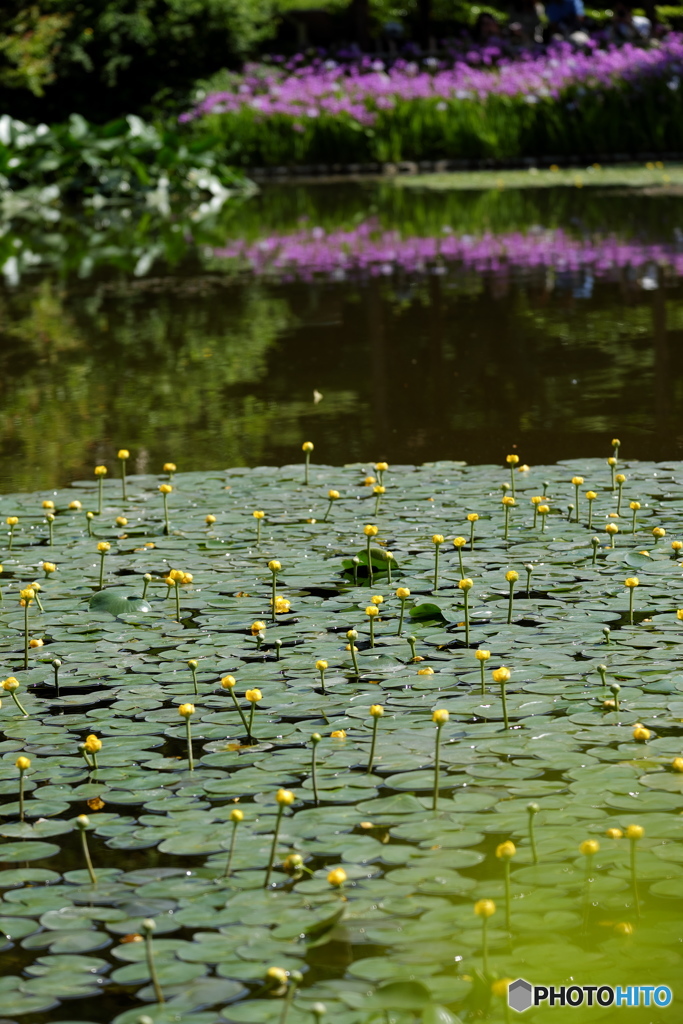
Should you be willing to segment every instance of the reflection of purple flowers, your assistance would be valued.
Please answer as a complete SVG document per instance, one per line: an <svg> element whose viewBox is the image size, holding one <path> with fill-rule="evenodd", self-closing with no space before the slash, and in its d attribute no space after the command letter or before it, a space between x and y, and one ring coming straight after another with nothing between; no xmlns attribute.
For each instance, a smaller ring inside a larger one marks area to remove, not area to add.
<svg viewBox="0 0 683 1024"><path fill-rule="evenodd" d="M398 231L382 229L375 221L367 221L351 229L337 229L327 232L320 227L304 228L290 234L272 235L254 242L236 240L213 252L216 257L235 260L255 274L284 279L310 280L317 276L333 280L342 280L353 277L390 275L397 271L414 274L439 272L449 262L480 273L496 273L512 268L527 269L550 267L562 273L588 269L598 277L609 277L611 273L626 268L638 269L655 264L669 267L679 276L683 276L683 253L681 246L620 240L613 236L602 238L574 238L561 229L536 229L526 233L510 232L505 234L457 235L445 227L439 237L401 237Z"/></svg>
<svg viewBox="0 0 683 1024"><path fill-rule="evenodd" d="M467 99L484 100L492 95L523 96L531 103L547 97L555 98L569 86L587 86L589 90L617 87L622 82L654 77L666 77L674 83L683 71L683 34L671 33L657 48L645 49L631 44L579 52L567 43L557 43L541 53L524 53L517 59L501 58L492 70L489 53L477 54L478 67L470 54L447 65L441 61L436 68L426 68L405 60L398 61L388 70L368 61L346 66L328 60L301 67L291 60L287 66L247 66L243 75L236 79L234 90L211 93L191 111L181 116L181 120L188 121L210 113L250 111L256 116L289 115L305 121L325 115L346 118L363 125L373 124L378 110L390 109L399 101L421 100L448 101Z"/></svg>

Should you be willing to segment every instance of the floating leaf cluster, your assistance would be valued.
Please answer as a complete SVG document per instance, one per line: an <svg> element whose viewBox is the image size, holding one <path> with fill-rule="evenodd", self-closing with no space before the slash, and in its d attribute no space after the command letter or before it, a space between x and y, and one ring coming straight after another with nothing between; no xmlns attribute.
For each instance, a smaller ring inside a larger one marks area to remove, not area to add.
<svg viewBox="0 0 683 1024"><path fill-rule="evenodd" d="M0 627L4 679L0 717L0 941L4 945L0 1000L4 1019L68 1021L73 1000L87 1000L91 1022L316 1022L364 1024L396 1010L430 1021L505 1020L507 980L522 976L537 984L674 984L682 958L670 935L683 899L681 836L683 677L676 660L683 639L681 565L682 464L623 462L617 442L606 457L529 468L512 455L499 467L461 464L319 466L311 445L296 465L192 474L167 464L158 476L127 475L124 449L88 480L56 492L4 495Z"/></svg>

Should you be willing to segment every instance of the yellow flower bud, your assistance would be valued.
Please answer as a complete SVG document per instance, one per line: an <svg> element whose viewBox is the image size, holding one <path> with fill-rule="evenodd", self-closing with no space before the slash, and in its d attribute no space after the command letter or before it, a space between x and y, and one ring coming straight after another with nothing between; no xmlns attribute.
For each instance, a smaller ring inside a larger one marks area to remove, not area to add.
<svg viewBox="0 0 683 1024"><path fill-rule="evenodd" d="M616 457L611 456L613 457L610 457L606 460L608 465L612 467L617 465L617 461Z"/></svg>
<svg viewBox="0 0 683 1024"><path fill-rule="evenodd" d="M122 449L118 451L117 457L121 460L126 460L130 457L130 453L127 449Z"/></svg>
<svg viewBox="0 0 683 1024"><path fill-rule="evenodd" d="M378 533L378 527L372 524L368 524L363 528L363 532L366 537L375 537Z"/></svg>
<svg viewBox="0 0 683 1024"><path fill-rule="evenodd" d="M95 734L89 734L86 738L84 745L85 750L89 753L98 753L102 748L102 742Z"/></svg>
<svg viewBox="0 0 683 1024"><path fill-rule="evenodd" d="M29 646L32 648L40 648L44 645L44 641L39 638L29 640Z"/></svg>
<svg viewBox="0 0 683 1024"><path fill-rule="evenodd" d="M216 521L216 517L212 514L208 514L205 518L205 523L206 521L207 526L213 525Z"/></svg>
<svg viewBox="0 0 683 1024"><path fill-rule="evenodd" d="M75 823L79 829L84 830L90 826L90 820L88 816L84 814L76 816Z"/></svg>
<svg viewBox="0 0 683 1024"><path fill-rule="evenodd" d="M496 857L503 860L510 859L516 855L516 847L512 841L506 841L496 846Z"/></svg>
<svg viewBox="0 0 683 1024"><path fill-rule="evenodd" d="M579 847L580 853L586 856L591 856L599 852L600 846L598 841L593 839L587 839L582 842Z"/></svg>
<svg viewBox="0 0 683 1024"><path fill-rule="evenodd" d="M302 444L302 450L305 452L310 452L314 450L314 445L312 442L308 441Z"/></svg>
<svg viewBox="0 0 683 1024"><path fill-rule="evenodd" d="M187 720L195 713L195 705L191 703L185 703L178 706L178 711L179 715L183 717Z"/></svg>
<svg viewBox="0 0 683 1024"><path fill-rule="evenodd" d="M238 808L234 808L230 813L230 821L237 823L243 821L244 817L244 812Z"/></svg>
<svg viewBox="0 0 683 1024"><path fill-rule="evenodd" d="M374 605L370 605L365 608L365 614L372 618L379 614L379 609Z"/></svg>
<svg viewBox="0 0 683 1024"><path fill-rule="evenodd" d="M31 762L29 758L25 756L19 756L16 761L15 764L17 768L21 772L25 771L31 766Z"/></svg>
<svg viewBox="0 0 683 1024"><path fill-rule="evenodd" d="M386 493L386 488L382 485L375 485L373 488L373 493L380 496Z"/></svg>
<svg viewBox="0 0 683 1024"><path fill-rule="evenodd" d="M624 581L624 585L628 588L634 588L639 586L639 577L629 577Z"/></svg>
<svg viewBox="0 0 683 1024"><path fill-rule="evenodd" d="M405 599L410 596L411 592L409 588L405 587L399 587L396 591L396 596L400 599Z"/></svg>
<svg viewBox="0 0 683 1024"><path fill-rule="evenodd" d="M384 472L389 469L389 465L386 461L376 462L374 467L377 472Z"/></svg>
<svg viewBox="0 0 683 1024"><path fill-rule="evenodd" d="M453 544L456 549L465 546L467 542L464 537L457 537L453 539Z"/></svg>
<svg viewBox="0 0 683 1024"><path fill-rule="evenodd" d="M117 516L115 522L115 524L120 527L125 527L128 523L127 517L122 516Z"/></svg>
<svg viewBox="0 0 683 1024"><path fill-rule="evenodd" d="M642 838L645 833L644 827L637 825L629 825L625 831L625 835L628 839L635 840Z"/></svg>
<svg viewBox="0 0 683 1024"><path fill-rule="evenodd" d="M617 534L619 532L619 528L617 524L612 523L608 523L605 528L606 532L611 535Z"/></svg>
<svg viewBox="0 0 683 1024"><path fill-rule="evenodd" d="M262 693L258 688L248 689L250 690L245 691L245 699L249 702L253 704L257 703L262 700Z"/></svg>
<svg viewBox="0 0 683 1024"><path fill-rule="evenodd" d="M159 491L164 495L170 494L173 490L172 485L165 483L159 485Z"/></svg>
<svg viewBox="0 0 683 1024"><path fill-rule="evenodd" d="M10 676L3 681L1 685L3 690L7 692L13 693L19 688L20 684L18 680L14 677Z"/></svg>
<svg viewBox="0 0 683 1024"><path fill-rule="evenodd" d="M538 509L538 513L543 516L550 513L550 507L545 504L539 504Z"/></svg>
<svg viewBox="0 0 683 1024"><path fill-rule="evenodd" d="M230 675L227 675L221 679L221 686L226 689L230 689L234 688L236 684L236 680L234 676Z"/></svg>
<svg viewBox="0 0 683 1024"><path fill-rule="evenodd" d="M358 637L358 633L355 629L351 629L347 631L346 635L347 639L352 640L352 641L357 639Z"/></svg>
<svg viewBox="0 0 683 1024"><path fill-rule="evenodd" d="M331 738L340 739L345 739L347 735L344 729L340 730L336 730L330 733Z"/></svg>
<svg viewBox="0 0 683 1024"><path fill-rule="evenodd" d="M270 967L266 972L266 977L268 981L283 985L287 984L288 978L288 972L282 968L276 967Z"/></svg>
<svg viewBox="0 0 683 1024"><path fill-rule="evenodd" d="M476 513L469 513L466 518L470 522L475 522L479 520L479 515Z"/></svg>
<svg viewBox="0 0 683 1024"><path fill-rule="evenodd" d="M516 505L516 501L514 497L506 495L501 500L504 506L512 507Z"/></svg>
<svg viewBox="0 0 683 1024"><path fill-rule="evenodd" d="M585 496L588 501L592 501L596 499L598 494L594 491L590 490L586 492Z"/></svg>
<svg viewBox="0 0 683 1024"><path fill-rule="evenodd" d="M640 509L642 507L641 506L640 502L636 501L633 501L629 502L629 507L632 511L636 511Z"/></svg>
<svg viewBox="0 0 683 1024"><path fill-rule="evenodd" d="M49 500L47 500L42 502L42 508L48 510L54 510L55 506L53 501Z"/></svg>
<svg viewBox="0 0 683 1024"><path fill-rule="evenodd" d="M496 906L493 900L487 899L478 900L474 905L474 911L475 915L485 918L491 917L496 911Z"/></svg>
<svg viewBox="0 0 683 1024"><path fill-rule="evenodd" d="M341 887L347 879L347 874L343 868L337 868L330 871L327 876L327 880L329 884L335 887Z"/></svg>
<svg viewBox="0 0 683 1024"><path fill-rule="evenodd" d="M260 520L264 518L265 516L265 512L261 510L256 510L252 512L252 514L255 519Z"/></svg>
<svg viewBox="0 0 683 1024"><path fill-rule="evenodd" d="M494 682L499 683L507 683L511 677L511 673L509 669L505 667L501 667L492 672L492 677Z"/></svg>
<svg viewBox="0 0 683 1024"><path fill-rule="evenodd" d="M676 757L672 762L672 766L675 771L679 772L683 772L683 757Z"/></svg>
<svg viewBox="0 0 683 1024"><path fill-rule="evenodd" d="M176 473L176 464L170 462L166 462L163 466L163 471L167 473Z"/></svg>
<svg viewBox="0 0 683 1024"><path fill-rule="evenodd" d="M333 501L339 499L340 497L340 493L336 490L332 489L328 491L328 498Z"/></svg>
<svg viewBox="0 0 683 1024"><path fill-rule="evenodd" d="M316 662L315 666L318 671L325 671L328 667L328 662L322 659L317 661Z"/></svg>
<svg viewBox="0 0 683 1024"><path fill-rule="evenodd" d="M427 666L418 670L417 673L419 675L430 675L434 674L434 670L430 667Z"/></svg>
<svg viewBox="0 0 683 1024"><path fill-rule="evenodd" d="M255 620L251 625L250 629L251 633L255 636L265 631L266 627L266 623L260 620Z"/></svg>
<svg viewBox="0 0 683 1024"><path fill-rule="evenodd" d="M434 544L437 545L444 543L444 536L440 534L434 534L431 539Z"/></svg>
<svg viewBox="0 0 683 1024"><path fill-rule="evenodd" d="M276 792L276 801L281 806L290 806L294 803L295 799L294 793L288 790L281 788Z"/></svg>
<svg viewBox="0 0 683 1024"><path fill-rule="evenodd" d="M473 581L471 578L465 577L458 582L458 588L464 591L469 591L473 586Z"/></svg>
<svg viewBox="0 0 683 1024"><path fill-rule="evenodd" d="M282 568L281 563L277 560L272 560L268 562L268 567L271 572L278 572Z"/></svg>
<svg viewBox="0 0 683 1024"><path fill-rule="evenodd" d="M517 465L519 461L519 456L515 454L510 454L506 456L506 462L510 465Z"/></svg>
<svg viewBox="0 0 683 1024"><path fill-rule="evenodd" d="M623 484L626 480L626 476L623 474L617 474L615 477L615 481L619 484Z"/></svg>
<svg viewBox="0 0 683 1024"><path fill-rule="evenodd" d="M381 718L384 714L384 710L383 706L378 704L370 705L369 714L374 718Z"/></svg>
<svg viewBox="0 0 683 1024"><path fill-rule="evenodd" d="M614 929L615 933L621 936L629 936L633 934L633 925L629 922L620 922L614 925Z"/></svg>
<svg viewBox="0 0 683 1024"><path fill-rule="evenodd" d="M20 598L25 602L29 602L35 598L35 589L32 587L28 587L21 590L20 593Z"/></svg>
<svg viewBox="0 0 683 1024"><path fill-rule="evenodd" d="M509 986L512 982L513 979L507 978L502 978L491 983L491 990L492 994L497 997L506 998L508 994Z"/></svg>
<svg viewBox="0 0 683 1024"><path fill-rule="evenodd" d="M102 541L97 544L97 550L101 553L106 553L110 551L111 546L110 542Z"/></svg>
<svg viewBox="0 0 683 1024"><path fill-rule="evenodd" d="M102 477L106 475L108 471L106 467L101 465L95 467L94 474L99 477Z"/></svg>
<svg viewBox="0 0 683 1024"><path fill-rule="evenodd" d="M515 570L511 570L506 572L505 579L510 583L519 581L519 575Z"/></svg>
<svg viewBox="0 0 683 1024"><path fill-rule="evenodd" d="M73 500L68 504L68 509L74 511L80 511L82 508L82 503L77 500Z"/></svg>
<svg viewBox="0 0 683 1024"><path fill-rule="evenodd" d="M376 478L372 476L367 476L364 478L363 485L366 486L370 486L376 483Z"/></svg>
<svg viewBox="0 0 683 1024"><path fill-rule="evenodd" d="M666 534L666 529L659 527L655 527L652 531L653 536L658 539L663 538Z"/></svg>
<svg viewBox="0 0 683 1024"><path fill-rule="evenodd" d="M618 828L613 827L606 830L605 835L609 838L618 839L623 837L623 832Z"/></svg>
<svg viewBox="0 0 683 1024"><path fill-rule="evenodd" d="M477 660L482 661L489 660L491 656L491 652L484 649L480 649L475 652L475 656Z"/></svg>
<svg viewBox="0 0 683 1024"><path fill-rule="evenodd" d="M446 709L435 709L432 714L432 721L438 725L442 725L448 722L449 718L449 711Z"/></svg>
<svg viewBox="0 0 683 1024"><path fill-rule="evenodd" d="M583 484L585 479L581 476L574 476L571 481L574 486L579 486Z"/></svg>

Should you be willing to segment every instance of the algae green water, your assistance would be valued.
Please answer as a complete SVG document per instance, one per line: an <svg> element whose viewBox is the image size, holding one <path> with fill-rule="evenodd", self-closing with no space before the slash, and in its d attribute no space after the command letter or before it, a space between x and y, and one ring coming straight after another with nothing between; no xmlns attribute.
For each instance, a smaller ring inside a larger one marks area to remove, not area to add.
<svg viewBox="0 0 683 1024"><path fill-rule="evenodd" d="M128 475L125 499L116 450L105 453L106 478L92 473L68 487L1 496L3 531L0 622L3 663L0 858L3 1019L24 1024L273 1022L506 1021L505 980L522 977L537 985L671 985L674 1003L665 1008L541 1007L526 1014L533 1021L677 1021L683 881L681 831L683 674L680 669L682 463L630 461L625 444L613 450L606 435L602 456L541 465L507 464L321 465L314 447L305 485L304 456L281 468L164 472Z"/></svg>

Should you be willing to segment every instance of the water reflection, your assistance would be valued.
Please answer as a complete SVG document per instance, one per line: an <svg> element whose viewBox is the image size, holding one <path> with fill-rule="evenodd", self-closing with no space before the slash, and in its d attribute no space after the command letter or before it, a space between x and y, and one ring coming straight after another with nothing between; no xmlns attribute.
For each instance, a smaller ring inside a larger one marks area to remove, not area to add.
<svg viewBox="0 0 683 1024"><path fill-rule="evenodd" d="M674 229L683 222L681 198L573 193L414 194L350 185L343 188L276 188L207 225L131 225L132 242L122 227L107 256L106 226L91 224L100 234L96 245L50 228L51 252L63 251L46 269L23 273L19 283L0 292L0 458L3 491L51 487L84 475L124 444L136 454L138 471L156 468L169 458L185 469L286 462L296 458L302 439L314 440L318 460L334 463L384 457L396 463L459 457L471 462L499 462L515 443L524 461L536 463L574 455L607 453L606 442L617 432L629 457L681 457L681 373L673 355L683 339L683 255ZM37 225L21 236L34 253L42 252Z"/></svg>

